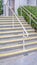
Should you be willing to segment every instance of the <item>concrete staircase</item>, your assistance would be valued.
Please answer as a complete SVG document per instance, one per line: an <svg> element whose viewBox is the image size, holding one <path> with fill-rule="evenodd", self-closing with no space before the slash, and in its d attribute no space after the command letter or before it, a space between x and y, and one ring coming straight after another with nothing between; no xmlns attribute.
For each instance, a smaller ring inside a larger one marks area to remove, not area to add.
<svg viewBox="0 0 37 65"><path fill-rule="evenodd" d="M30 53L30 52L37 51L37 32L36 33L34 29L32 29L32 27L24 19L23 17L19 16L19 18L25 29L24 26L28 33L29 33L29 36L27 37L26 33L24 33L24 38L23 38L23 29L22 27L15 17L13 18L13 16L12 17L10 16L7 17L5 16L5 17L2 17L2 16L0 17L0 58L4 58L4 57L16 56L16 55L19 55L24 53ZM23 49L23 40L24 40L24 49ZM14 27L13 27L13 24L14 24ZM15 19L13 20L13 19ZM14 21L14 23L13 22Z"/></svg>

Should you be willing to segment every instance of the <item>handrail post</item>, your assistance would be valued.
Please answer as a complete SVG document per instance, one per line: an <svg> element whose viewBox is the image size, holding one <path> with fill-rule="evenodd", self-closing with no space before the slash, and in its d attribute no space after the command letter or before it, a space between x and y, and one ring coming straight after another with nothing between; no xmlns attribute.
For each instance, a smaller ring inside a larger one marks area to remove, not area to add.
<svg viewBox="0 0 37 65"><path fill-rule="evenodd" d="M25 44L24 39L24 30L23 33L23 51L25 49L24 44Z"/></svg>
<svg viewBox="0 0 37 65"><path fill-rule="evenodd" d="M22 15L22 11L21 4L21 0L19 0L19 6L21 10L21 17Z"/></svg>
<svg viewBox="0 0 37 65"><path fill-rule="evenodd" d="M30 14L30 26L31 24L31 12Z"/></svg>
<svg viewBox="0 0 37 65"><path fill-rule="evenodd" d="M21 17L22 15L22 6L21 8Z"/></svg>
<svg viewBox="0 0 37 65"><path fill-rule="evenodd" d="M23 50L26 50L25 44L24 35L24 30L23 32ZM23 53L24 56L29 54L27 53Z"/></svg>
<svg viewBox="0 0 37 65"><path fill-rule="evenodd" d="M13 16L13 29L14 27L14 14Z"/></svg>
<svg viewBox="0 0 37 65"><path fill-rule="evenodd" d="M5 7L5 17L6 15L6 5Z"/></svg>

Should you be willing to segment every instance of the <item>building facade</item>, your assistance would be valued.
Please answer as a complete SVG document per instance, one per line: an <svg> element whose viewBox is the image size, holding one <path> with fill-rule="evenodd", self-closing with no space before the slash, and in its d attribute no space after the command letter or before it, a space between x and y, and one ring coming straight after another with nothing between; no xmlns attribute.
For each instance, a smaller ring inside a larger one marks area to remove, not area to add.
<svg viewBox="0 0 37 65"><path fill-rule="evenodd" d="M13 10L14 10L17 15L17 10L19 6L36 6L37 4L36 5L37 0L8 0L9 1L7 2L7 0L4 0L3 1L3 15L7 15L7 16L12 14L7 6L4 6L5 3L6 5L6 2L9 3L7 5L9 5L12 9Z"/></svg>

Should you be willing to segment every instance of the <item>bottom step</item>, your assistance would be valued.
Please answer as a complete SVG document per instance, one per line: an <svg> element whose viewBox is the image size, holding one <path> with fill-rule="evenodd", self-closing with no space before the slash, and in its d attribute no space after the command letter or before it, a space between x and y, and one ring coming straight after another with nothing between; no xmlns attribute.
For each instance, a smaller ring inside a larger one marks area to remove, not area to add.
<svg viewBox="0 0 37 65"><path fill-rule="evenodd" d="M26 53L34 52L37 51L37 48L30 48L32 49L24 50L23 50L16 52L5 54L0 54L0 58L3 58L13 56L20 55Z"/></svg>

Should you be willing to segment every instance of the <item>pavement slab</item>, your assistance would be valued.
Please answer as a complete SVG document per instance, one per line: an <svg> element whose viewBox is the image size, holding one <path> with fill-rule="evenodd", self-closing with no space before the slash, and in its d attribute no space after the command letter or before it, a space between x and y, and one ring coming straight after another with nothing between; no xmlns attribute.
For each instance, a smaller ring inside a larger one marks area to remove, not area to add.
<svg viewBox="0 0 37 65"><path fill-rule="evenodd" d="M37 52L33 52L29 54L24 56L25 55L21 55L13 57L6 58L0 59L0 65L37 65Z"/></svg>

